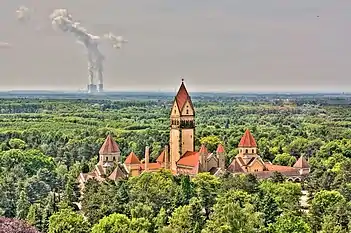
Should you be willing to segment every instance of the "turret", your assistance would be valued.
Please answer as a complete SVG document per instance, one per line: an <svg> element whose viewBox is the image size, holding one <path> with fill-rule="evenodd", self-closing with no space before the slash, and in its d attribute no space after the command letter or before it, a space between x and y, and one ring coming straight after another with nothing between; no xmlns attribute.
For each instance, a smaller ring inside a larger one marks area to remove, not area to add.
<svg viewBox="0 0 351 233"><path fill-rule="evenodd" d="M102 146L99 151L99 160L98 165L104 166L104 165L108 164L112 165L116 162L119 162L120 156L120 150L118 145L114 140L110 134L109 134L105 140Z"/></svg>
<svg viewBox="0 0 351 233"><path fill-rule="evenodd" d="M199 151L199 156L200 170L204 172L205 171L207 171L206 160L208 155L208 151L205 145L203 143Z"/></svg>
<svg viewBox="0 0 351 233"><path fill-rule="evenodd" d="M218 160L218 167L223 170L225 169L225 151L223 146L221 145L223 144L219 144L216 151L217 156Z"/></svg>

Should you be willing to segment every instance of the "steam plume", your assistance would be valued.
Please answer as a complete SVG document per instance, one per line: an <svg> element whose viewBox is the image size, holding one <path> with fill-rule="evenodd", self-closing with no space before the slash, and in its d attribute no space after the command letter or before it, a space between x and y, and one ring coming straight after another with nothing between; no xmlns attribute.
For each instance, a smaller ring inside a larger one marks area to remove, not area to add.
<svg viewBox="0 0 351 233"><path fill-rule="evenodd" d="M100 42L100 37L89 33L85 28L81 26L79 22L74 21L73 17L68 12L66 9L56 9L50 16L52 23L54 27L61 30L61 31L71 33L76 38L78 43L83 44L87 52L88 62L88 66L89 84L94 84L94 74L96 74L98 79L99 84L103 84L103 79L102 75L103 71L103 62L105 58L98 48L99 40Z"/></svg>
<svg viewBox="0 0 351 233"><path fill-rule="evenodd" d="M109 32L109 33L104 35L104 39L105 38L111 41L113 48L119 49L120 48L121 48L123 43L127 43L128 41L122 38L124 37L120 36L115 36L113 33Z"/></svg>
<svg viewBox="0 0 351 233"><path fill-rule="evenodd" d="M17 19L20 21L25 22L23 21L28 21L30 18L30 12L29 8L28 8L24 6L20 6L16 11Z"/></svg>
<svg viewBox="0 0 351 233"><path fill-rule="evenodd" d="M9 48L13 46L11 44L6 42L1 42L0 40L0 48Z"/></svg>

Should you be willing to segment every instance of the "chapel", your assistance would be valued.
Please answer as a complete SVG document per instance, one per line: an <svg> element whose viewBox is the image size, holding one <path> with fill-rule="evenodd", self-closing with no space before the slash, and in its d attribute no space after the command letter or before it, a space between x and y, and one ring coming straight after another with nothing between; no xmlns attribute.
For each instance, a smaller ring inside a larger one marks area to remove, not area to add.
<svg viewBox="0 0 351 233"><path fill-rule="evenodd" d="M219 144L214 152L208 151L205 145L201 145L198 151L195 150L195 110L190 96L182 79L182 82L172 104L170 115L170 134L169 145L165 145L163 150L159 155L155 162L150 162L150 148L147 146L145 150L143 163L133 151L121 163L121 153L118 145L111 135L108 135L99 152L99 160L94 169L88 173L80 173L78 180L83 185L88 179L95 179L99 181L103 181L107 179L116 181L118 179L134 176L138 176L144 172L156 172L165 169L169 170L175 175L188 175L193 176L201 172L209 172L214 175L219 175L225 172L229 172L233 174L252 173L259 178L268 178L275 172L279 172L293 181L300 181L307 176L310 170L307 160L302 156L297 160L293 167L274 165L269 162L266 162L259 156L256 141L249 129L246 130L238 145L238 153L227 168L225 164L226 153L223 145Z"/></svg>

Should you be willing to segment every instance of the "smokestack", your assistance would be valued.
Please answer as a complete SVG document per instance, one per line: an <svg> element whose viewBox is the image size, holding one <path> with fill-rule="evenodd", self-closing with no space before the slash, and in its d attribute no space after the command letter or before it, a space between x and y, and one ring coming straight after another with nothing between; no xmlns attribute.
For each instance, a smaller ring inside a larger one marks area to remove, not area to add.
<svg viewBox="0 0 351 233"><path fill-rule="evenodd" d="M89 84L88 87L88 93L95 93L97 90L97 86L93 84Z"/></svg>
<svg viewBox="0 0 351 233"><path fill-rule="evenodd" d="M103 92L103 84L101 83L102 84L98 84L98 92Z"/></svg>
<svg viewBox="0 0 351 233"><path fill-rule="evenodd" d="M165 169L169 169L169 152L168 152L169 150L168 145L165 145L164 150L165 159L164 160L165 166L164 164L165 168Z"/></svg>
<svg viewBox="0 0 351 233"><path fill-rule="evenodd" d="M147 145L145 148L145 169L143 170L148 171L149 169L149 148Z"/></svg>
<svg viewBox="0 0 351 233"><path fill-rule="evenodd" d="M75 21L72 16L67 9L56 9L50 16L52 21L52 25L56 28L66 33L71 33L75 37L77 41L84 46L87 52L88 68L88 77L89 81L88 92L90 93L98 91L101 92L103 91L103 63L105 58L99 49L99 45L101 38L88 32L85 28L81 26L79 22ZM123 44L129 42L121 36L116 36L111 33L104 35L104 38L109 40L112 44L113 48L119 49ZM22 7L17 11L18 17L22 19L24 14L28 14L28 8ZM98 86L93 82L96 77Z"/></svg>

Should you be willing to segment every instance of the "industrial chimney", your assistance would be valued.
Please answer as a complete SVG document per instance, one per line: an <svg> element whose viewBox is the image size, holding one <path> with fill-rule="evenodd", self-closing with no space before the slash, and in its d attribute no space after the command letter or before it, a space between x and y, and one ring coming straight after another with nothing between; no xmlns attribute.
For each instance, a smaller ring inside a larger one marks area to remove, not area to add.
<svg viewBox="0 0 351 233"><path fill-rule="evenodd" d="M148 171L149 169L149 148L147 145L145 148L145 162L144 166L145 164L145 169L143 170Z"/></svg>

